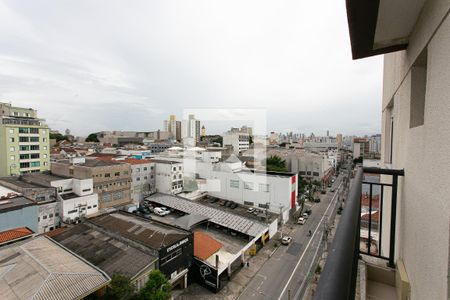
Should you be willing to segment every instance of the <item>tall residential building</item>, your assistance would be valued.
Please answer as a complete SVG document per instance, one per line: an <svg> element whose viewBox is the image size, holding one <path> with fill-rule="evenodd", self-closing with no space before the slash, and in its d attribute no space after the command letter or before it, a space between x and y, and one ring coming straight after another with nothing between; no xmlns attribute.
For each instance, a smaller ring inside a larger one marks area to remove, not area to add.
<svg viewBox="0 0 450 300"><path fill-rule="evenodd" d="M341 149L343 145L343 138L342 134L337 134L336 137L336 141L338 149Z"/></svg>
<svg viewBox="0 0 450 300"><path fill-rule="evenodd" d="M201 128L201 124L199 120L196 120L194 115L190 114L188 117L188 120L183 120L181 124L181 137L183 140L186 139L193 139L197 144L200 140Z"/></svg>
<svg viewBox="0 0 450 300"><path fill-rule="evenodd" d="M49 129L44 120L37 117L37 111L30 108L15 107L7 103L0 103L0 176L17 175L34 172L39 172L49 170L50 166L50 152Z"/></svg>
<svg viewBox="0 0 450 300"><path fill-rule="evenodd" d="M171 139L172 138L178 140L178 141L181 140L181 122L176 120L176 116L174 115L170 115L168 120L164 120L164 131L170 132Z"/></svg>

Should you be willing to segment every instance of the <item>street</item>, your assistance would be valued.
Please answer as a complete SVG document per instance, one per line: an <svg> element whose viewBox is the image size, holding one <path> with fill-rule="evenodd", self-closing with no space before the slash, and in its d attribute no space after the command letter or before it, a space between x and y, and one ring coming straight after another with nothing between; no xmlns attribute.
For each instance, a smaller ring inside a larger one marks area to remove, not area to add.
<svg viewBox="0 0 450 300"><path fill-rule="evenodd" d="M342 189L343 185L342 183L343 175L339 175L333 185L335 189L334 193L329 192L325 195L321 195L321 202L312 204L312 213L304 226L295 224L290 234L293 240L289 246L280 246L273 255L262 267L257 274L250 282L238 298L242 300L249 299L297 299L304 288L303 282L310 272L312 264L318 253L318 248L322 242L325 225L333 211L337 210L340 187ZM312 237L307 236L310 229L312 233Z"/></svg>

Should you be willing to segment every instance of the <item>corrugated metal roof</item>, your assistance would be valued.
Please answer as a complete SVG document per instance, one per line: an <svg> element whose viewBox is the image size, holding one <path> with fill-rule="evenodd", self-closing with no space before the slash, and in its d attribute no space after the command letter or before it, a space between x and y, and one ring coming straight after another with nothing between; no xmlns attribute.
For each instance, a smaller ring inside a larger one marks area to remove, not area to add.
<svg viewBox="0 0 450 300"><path fill-rule="evenodd" d="M201 215L209 218L211 222L247 235L255 237L261 234L268 229L268 226L250 219L224 211L201 204L179 197L163 194L155 194L147 198L149 201L184 212L184 213Z"/></svg>
<svg viewBox="0 0 450 300"><path fill-rule="evenodd" d="M58 244L47 237L42 236L33 239L11 245L0 249L0 290L2 299L53 299L57 300L74 299L79 299L97 290L109 282L110 278L104 273L80 258L76 256Z"/></svg>

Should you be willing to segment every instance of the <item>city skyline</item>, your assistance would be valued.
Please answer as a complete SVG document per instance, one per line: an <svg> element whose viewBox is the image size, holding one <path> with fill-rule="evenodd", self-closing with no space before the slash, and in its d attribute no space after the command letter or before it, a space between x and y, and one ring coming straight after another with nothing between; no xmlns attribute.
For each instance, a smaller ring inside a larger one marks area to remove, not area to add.
<svg viewBox="0 0 450 300"><path fill-rule="evenodd" d="M38 109L52 128L63 130L68 127L77 135L86 135L92 131L109 130L153 130L161 127L161 120L172 114L181 115L185 108L249 108L268 109L267 127L274 131L324 132L328 129L347 134L361 135L381 132L381 94L382 60L381 56L352 62L344 3L300 3L287 1L276 3L253 2L239 3L240 10L236 11L231 4L193 2L188 4L181 2L173 3L143 2L127 7L111 4L105 17L102 5L77 2L69 7L60 3L23 5L14 1L2 1L0 5L1 28L0 75L2 82L0 100ZM210 133L222 133L228 128L204 123ZM311 14L311 10L320 12L330 21L325 23ZM125 116L128 122L121 122ZM328 50L333 44L333 52Z"/></svg>

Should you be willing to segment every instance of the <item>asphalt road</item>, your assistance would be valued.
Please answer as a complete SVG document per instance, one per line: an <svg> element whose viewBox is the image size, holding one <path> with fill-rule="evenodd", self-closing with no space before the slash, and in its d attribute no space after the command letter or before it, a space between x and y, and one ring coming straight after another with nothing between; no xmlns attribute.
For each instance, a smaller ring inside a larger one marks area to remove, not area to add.
<svg viewBox="0 0 450 300"><path fill-rule="evenodd" d="M294 239L289 246L280 246L270 259L266 262L256 275L249 283L238 299L242 300L251 299L296 299L301 291L304 287L304 280L308 274L315 256L321 243L324 230L324 221L328 219L330 215L337 205L338 193L339 189L337 187L341 185L343 177L341 174L336 180L333 186L336 189L334 193L328 191L326 195L321 195L321 202L312 204L312 213L305 225L295 225L290 235ZM313 233L312 237L307 236L310 229Z"/></svg>

